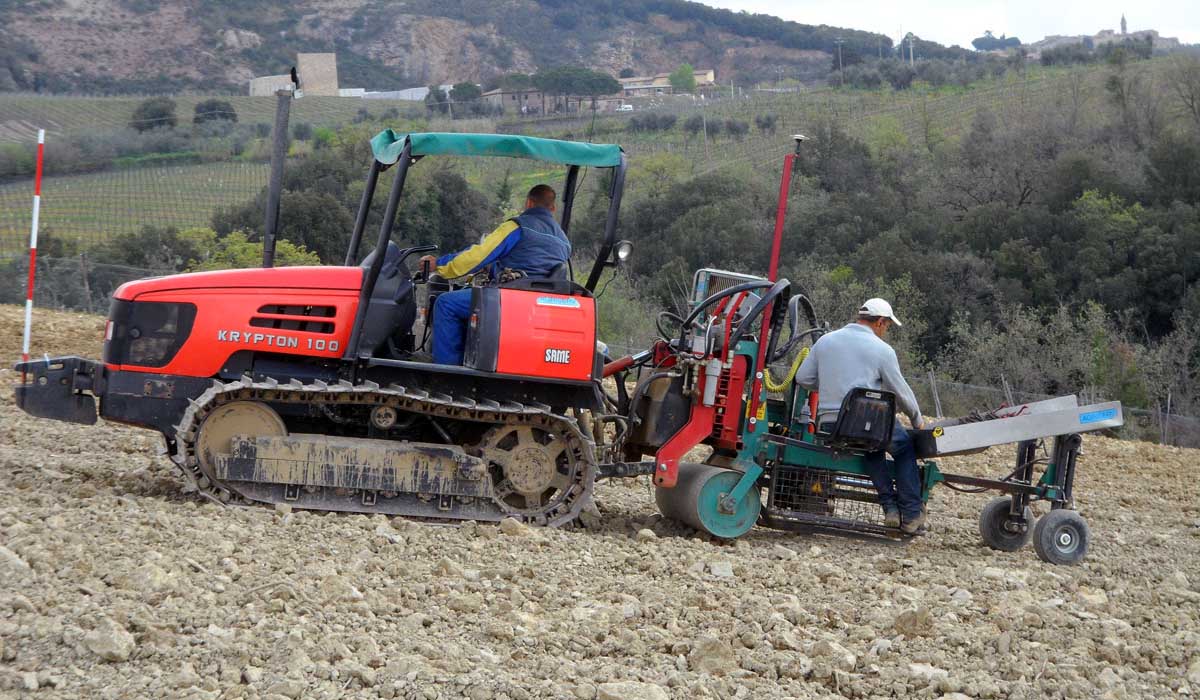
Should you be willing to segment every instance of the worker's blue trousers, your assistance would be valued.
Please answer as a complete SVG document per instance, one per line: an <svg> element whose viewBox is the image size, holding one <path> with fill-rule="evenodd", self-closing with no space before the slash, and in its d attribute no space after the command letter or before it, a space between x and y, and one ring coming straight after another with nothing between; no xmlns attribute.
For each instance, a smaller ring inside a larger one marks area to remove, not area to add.
<svg viewBox="0 0 1200 700"><path fill-rule="evenodd" d="M921 486L914 446L910 435L897 420L893 428L892 440L885 452L892 455L894 461L890 465L886 460L884 451L867 455L865 459L867 468L879 495L879 502L885 511L899 510L903 520L912 520L919 515L923 507L921 499Z"/></svg>
<svg viewBox="0 0 1200 700"><path fill-rule="evenodd" d="M434 305L432 334L433 344L433 361L438 364L455 365L463 365L466 330L471 311L472 290L468 288L439 294Z"/></svg>

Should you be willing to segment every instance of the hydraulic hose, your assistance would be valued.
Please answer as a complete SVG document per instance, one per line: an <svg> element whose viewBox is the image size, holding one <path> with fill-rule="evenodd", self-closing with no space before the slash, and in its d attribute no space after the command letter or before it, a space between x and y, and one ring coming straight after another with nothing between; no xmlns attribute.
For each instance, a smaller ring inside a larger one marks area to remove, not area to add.
<svg viewBox="0 0 1200 700"><path fill-rule="evenodd" d="M781 313L782 301L782 295L788 291L791 283L786 279L780 279L772 285L743 318L729 340L729 347L733 348L746 334L752 330L752 325L763 313L769 305L774 305L772 309L771 326L769 330L771 336L767 356L773 355L775 342L784 320Z"/></svg>
<svg viewBox="0 0 1200 700"><path fill-rule="evenodd" d="M774 393L783 393L794 379L800 366L807 357L811 348L807 347L801 350L796 356L785 377L782 381L776 382L772 376L769 367L764 369L764 375L763 379L764 385L769 392Z"/></svg>
<svg viewBox="0 0 1200 700"><path fill-rule="evenodd" d="M681 352L684 348L684 340L693 321L708 307L720 300L743 292L773 286L770 281L753 281L739 284L713 294L695 306L682 323L677 347Z"/></svg>
<svg viewBox="0 0 1200 700"><path fill-rule="evenodd" d="M782 347L777 349L768 359L768 363L775 363L788 356L802 338L813 331L811 330L804 333L799 333L801 306L811 329L817 329L819 325L816 319L815 309L806 295L800 293L791 297L788 303L788 317L790 321L790 332L788 342Z"/></svg>

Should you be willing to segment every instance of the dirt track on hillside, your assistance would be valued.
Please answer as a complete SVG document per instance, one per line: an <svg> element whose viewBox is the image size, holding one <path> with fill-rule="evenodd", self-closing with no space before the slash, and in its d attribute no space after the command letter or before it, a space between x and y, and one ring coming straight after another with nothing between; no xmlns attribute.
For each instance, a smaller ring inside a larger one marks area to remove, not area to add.
<svg viewBox="0 0 1200 700"><path fill-rule="evenodd" d="M90 427L31 420L11 403L12 369L3 369L0 399L0 696L58 697L333 698L718 698L833 697L1142 698L1200 694L1200 452L1088 437L1079 467L1078 504L1093 528L1092 552L1080 567L1056 568L1040 562L1030 548L1010 555L990 551L980 543L975 518L988 497L938 490L931 505L931 531L907 546L757 529L735 544L719 544L658 518L646 483L598 486L600 517L583 530L537 530L479 525L444 527L373 517L223 508L186 495L153 434L106 424ZM40 312L34 350L97 355L103 322L96 317ZM943 462L946 470L998 474L1012 461L1007 450ZM19 308L0 306L0 358L19 353Z"/></svg>

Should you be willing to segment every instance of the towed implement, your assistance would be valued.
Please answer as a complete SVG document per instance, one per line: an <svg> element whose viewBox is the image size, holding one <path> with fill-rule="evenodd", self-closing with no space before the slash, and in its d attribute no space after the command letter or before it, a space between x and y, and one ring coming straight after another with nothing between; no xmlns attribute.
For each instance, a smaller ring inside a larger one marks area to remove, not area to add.
<svg viewBox="0 0 1200 700"><path fill-rule="evenodd" d="M883 391L852 392L831 434L819 432L808 409L816 400L787 377L774 380L769 366L789 359L792 376L806 347L825 331L810 302L776 275L793 157L786 157L768 277L711 270L697 271L687 316L660 315L661 338L641 353L613 359L598 338L594 290L606 268L621 263L630 250L615 238L627 160L619 147L496 134L398 134L386 129L372 140L373 158L344 266L220 270L128 282L114 293L101 361L61 356L17 365L29 379L16 387L16 404L34 416L90 424L100 417L158 431L184 478L204 496L223 503L289 504L301 508L458 520L516 519L549 527L570 523L588 506L597 479L651 475L660 512L720 538L737 538L756 524L779 529L829 529L899 537L883 525L864 456L888 444L895 399ZM400 247L393 234L406 176L419 159L440 155L523 157L567 166L559 222L568 233L582 168L610 168L607 214L598 252L582 285L566 265L546 277L473 281L464 366L435 365L426 359L433 303L456 285L424 270L410 271L409 260L434 246ZM1073 509L1072 488L1081 432L1121 425L1120 403L1081 407L1068 397L989 413L981 420L915 432L921 457L959 454L1006 442L1018 443L1017 467L1000 480L945 474L931 460L922 463L923 500L939 482L956 489L997 489L1009 495L984 508L980 530L989 546L1011 550L1033 541L1044 560L1075 563L1087 550L1088 527ZM379 175L395 169L374 249L358 265L359 249ZM1034 523L1029 503L1046 499L1054 510ZM1053 455L1039 457L1036 441L1054 437ZM700 463L686 461L698 446L710 452Z"/></svg>

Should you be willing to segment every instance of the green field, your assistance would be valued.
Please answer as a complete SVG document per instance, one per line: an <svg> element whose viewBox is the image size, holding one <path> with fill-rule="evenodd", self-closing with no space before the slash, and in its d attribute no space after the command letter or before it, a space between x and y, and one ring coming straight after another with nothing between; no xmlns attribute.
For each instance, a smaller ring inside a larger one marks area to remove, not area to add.
<svg viewBox="0 0 1200 700"><path fill-rule="evenodd" d="M269 166L265 164L229 162L113 171L86 175L45 178L43 185L41 231L91 244L116 234L135 231L145 224L181 227L208 225L215 210L219 207L240 204L255 196L267 183ZM0 257L24 251L29 233L32 183L26 182L0 185Z"/></svg>
<svg viewBox="0 0 1200 700"><path fill-rule="evenodd" d="M83 97L22 94L4 94L0 102L0 143L27 141L36 135L36 128L44 128L51 137L95 129L112 129L126 126L143 97ZM420 102L313 96L307 96L292 102L290 123L308 123L318 127L350 123L362 108L370 114L378 116L393 108L402 115L421 116L424 110ZM273 123L276 106L275 97L217 96L216 99L229 101L233 106L241 123ZM214 97L201 95L174 96L180 124L190 124L196 104Z"/></svg>

